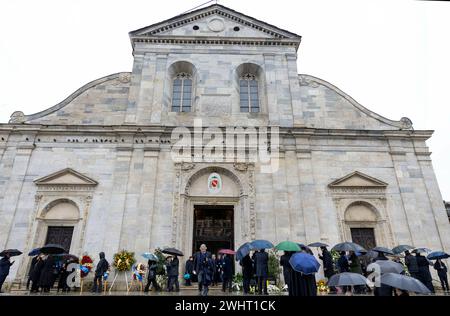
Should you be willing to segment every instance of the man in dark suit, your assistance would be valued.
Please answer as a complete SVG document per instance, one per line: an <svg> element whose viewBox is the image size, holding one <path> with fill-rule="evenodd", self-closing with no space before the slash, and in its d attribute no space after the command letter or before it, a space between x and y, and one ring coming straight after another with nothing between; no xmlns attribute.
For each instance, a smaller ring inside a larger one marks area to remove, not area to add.
<svg viewBox="0 0 450 316"><path fill-rule="evenodd" d="M260 295L264 293L264 295L268 295L267 289L268 267L268 263L269 257L267 252L265 252L265 249L261 249L253 255L253 259L255 264L256 275L258 284L258 292Z"/></svg>
<svg viewBox="0 0 450 316"><path fill-rule="evenodd" d="M200 251L194 254L194 268L193 273L197 275L198 277L198 289L201 294L202 290L202 285L204 280L202 279L204 275L203 276L204 271L203 266L204 261L208 258L210 259L211 257L211 253L207 252L207 248L205 244L200 245Z"/></svg>

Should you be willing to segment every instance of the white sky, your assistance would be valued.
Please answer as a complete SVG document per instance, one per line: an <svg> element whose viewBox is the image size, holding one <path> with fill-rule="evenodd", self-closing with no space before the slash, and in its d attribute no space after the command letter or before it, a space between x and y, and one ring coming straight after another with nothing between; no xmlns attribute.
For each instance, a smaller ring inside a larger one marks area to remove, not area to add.
<svg viewBox="0 0 450 316"><path fill-rule="evenodd" d="M431 149L433 162L443 197L450 201L450 105L448 100L450 65L450 3L442 2L402 0L377 1L263 0L220 0L220 4L301 35L303 40L299 50L299 72L317 76L334 84L369 109L386 117L397 120L406 115L413 121L415 129L432 129L436 132L428 144ZM7 122L11 113L17 109L29 114L43 110L59 102L87 82L109 74L132 69L132 58L128 32L172 17L201 4L207 0L126 0L79 0L75 1L47 0L15 0L2 2L0 6L0 122Z"/></svg>

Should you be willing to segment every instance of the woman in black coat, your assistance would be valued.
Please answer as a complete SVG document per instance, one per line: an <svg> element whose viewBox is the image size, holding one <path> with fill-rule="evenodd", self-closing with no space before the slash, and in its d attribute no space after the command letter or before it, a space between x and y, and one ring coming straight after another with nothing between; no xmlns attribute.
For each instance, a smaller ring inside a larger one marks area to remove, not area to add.
<svg viewBox="0 0 450 316"><path fill-rule="evenodd" d="M39 284L43 292L49 292L52 287L53 287L54 279L54 266L55 262L53 256L49 255L48 255L44 262L40 276Z"/></svg>
<svg viewBox="0 0 450 316"><path fill-rule="evenodd" d="M30 267L28 274L28 281L27 279L26 289L28 290L32 281L32 276L35 265L37 263L38 259L39 256L34 256L32 259Z"/></svg>

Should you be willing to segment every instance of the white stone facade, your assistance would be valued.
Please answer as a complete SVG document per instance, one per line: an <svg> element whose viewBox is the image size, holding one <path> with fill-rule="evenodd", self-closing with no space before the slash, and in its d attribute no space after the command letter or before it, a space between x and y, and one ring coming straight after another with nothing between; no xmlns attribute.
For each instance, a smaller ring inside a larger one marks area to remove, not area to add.
<svg viewBox="0 0 450 316"><path fill-rule="evenodd" d="M264 238L276 243L287 239L304 243L323 241L331 244L351 239L350 228L374 228L377 245L392 247L400 243L450 251L450 227L425 141L431 137L432 131L414 131L409 120L392 121L370 111L328 82L308 75L298 75L296 58L301 37L218 5L213 5L130 33L133 47L134 64L132 72L110 75L87 84L60 103L42 112L30 115L15 111L9 123L0 124L0 248L18 248L26 252L45 243L47 226L74 226L70 252L80 256L85 251L94 255L103 250L110 261L114 252L125 249L141 253L163 246L175 246L187 253L192 253L193 205L232 205L234 209L234 242L236 246L252 239ZM278 127L280 131L280 169L274 173L262 173L258 163L214 162L199 161L179 163L171 160L171 131L178 126L192 128L195 118L200 118L204 127ZM179 70L191 71L193 78L192 112L171 112L172 75ZM257 70L260 106L259 113L241 113L239 106L239 77L245 69ZM20 256L12 269L9 280L24 278L30 257ZM207 178L212 171L221 174L224 189L216 195L207 190Z"/></svg>

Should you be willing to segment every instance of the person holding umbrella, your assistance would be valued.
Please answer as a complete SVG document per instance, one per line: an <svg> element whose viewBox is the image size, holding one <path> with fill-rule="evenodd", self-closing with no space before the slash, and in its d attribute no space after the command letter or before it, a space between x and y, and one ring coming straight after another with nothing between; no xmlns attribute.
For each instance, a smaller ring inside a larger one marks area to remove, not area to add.
<svg viewBox="0 0 450 316"><path fill-rule="evenodd" d="M416 251L416 256L417 264L419 269L418 276L419 280L433 293L435 292L434 287L432 283L432 279L431 274L429 269L430 263L427 258L421 255L420 251Z"/></svg>
<svg viewBox="0 0 450 316"><path fill-rule="evenodd" d="M443 263L441 259L437 259L434 265L434 269L437 271L441 284L443 291L447 291L448 293L450 290L447 275L447 266Z"/></svg>
<svg viewBox="0 0 450 316"><path fill-rule="evenodd" d="M173 255L174 256L169 256L167 259L166 268L167 266L167 273L168 277L167 292L172 292L175 285L175 291L178 292L180 291L179 286L178 275L179 277L179 260L177 256Z"/></svg>
<svg viewBox="0 0 450 316"><path fill-rule="evenodd" d="M258 251L254 253L253 258L255 265L256 274L258 286L258 292L260 295L265 294L263 295L268 295L267 288L268 266L268 262L269 258L268 253L264 251L266 250L263 248Z"/></svg>
<svg viewBox="0 0 450 316"><path fill-rule="evenodd" d="M9 274L10 268L14 263L15 261L12 262L10 261L11 255L10 253L5 253L5 254L1 260L0 261L0 293L4 293L1 290L4 282Z"/></svg>
<svg viewBox="0 0 450 316"><path fill-rule="evenodd" d="M419 270L416 257L411 254L407 249L405 252L405 265L406 265L411 276L417 279L419 279L418 275L419 271Z"/></svg>
<svg viewBox="0 0 450 316"><path fill-rule="evenodd" d="M55 261L52 255L45 255L43 258L43 264L42 269L40 274L39 285L44 293L48 293L53 286L54 278L53 279L53 274L55 267Z"/></svg>

